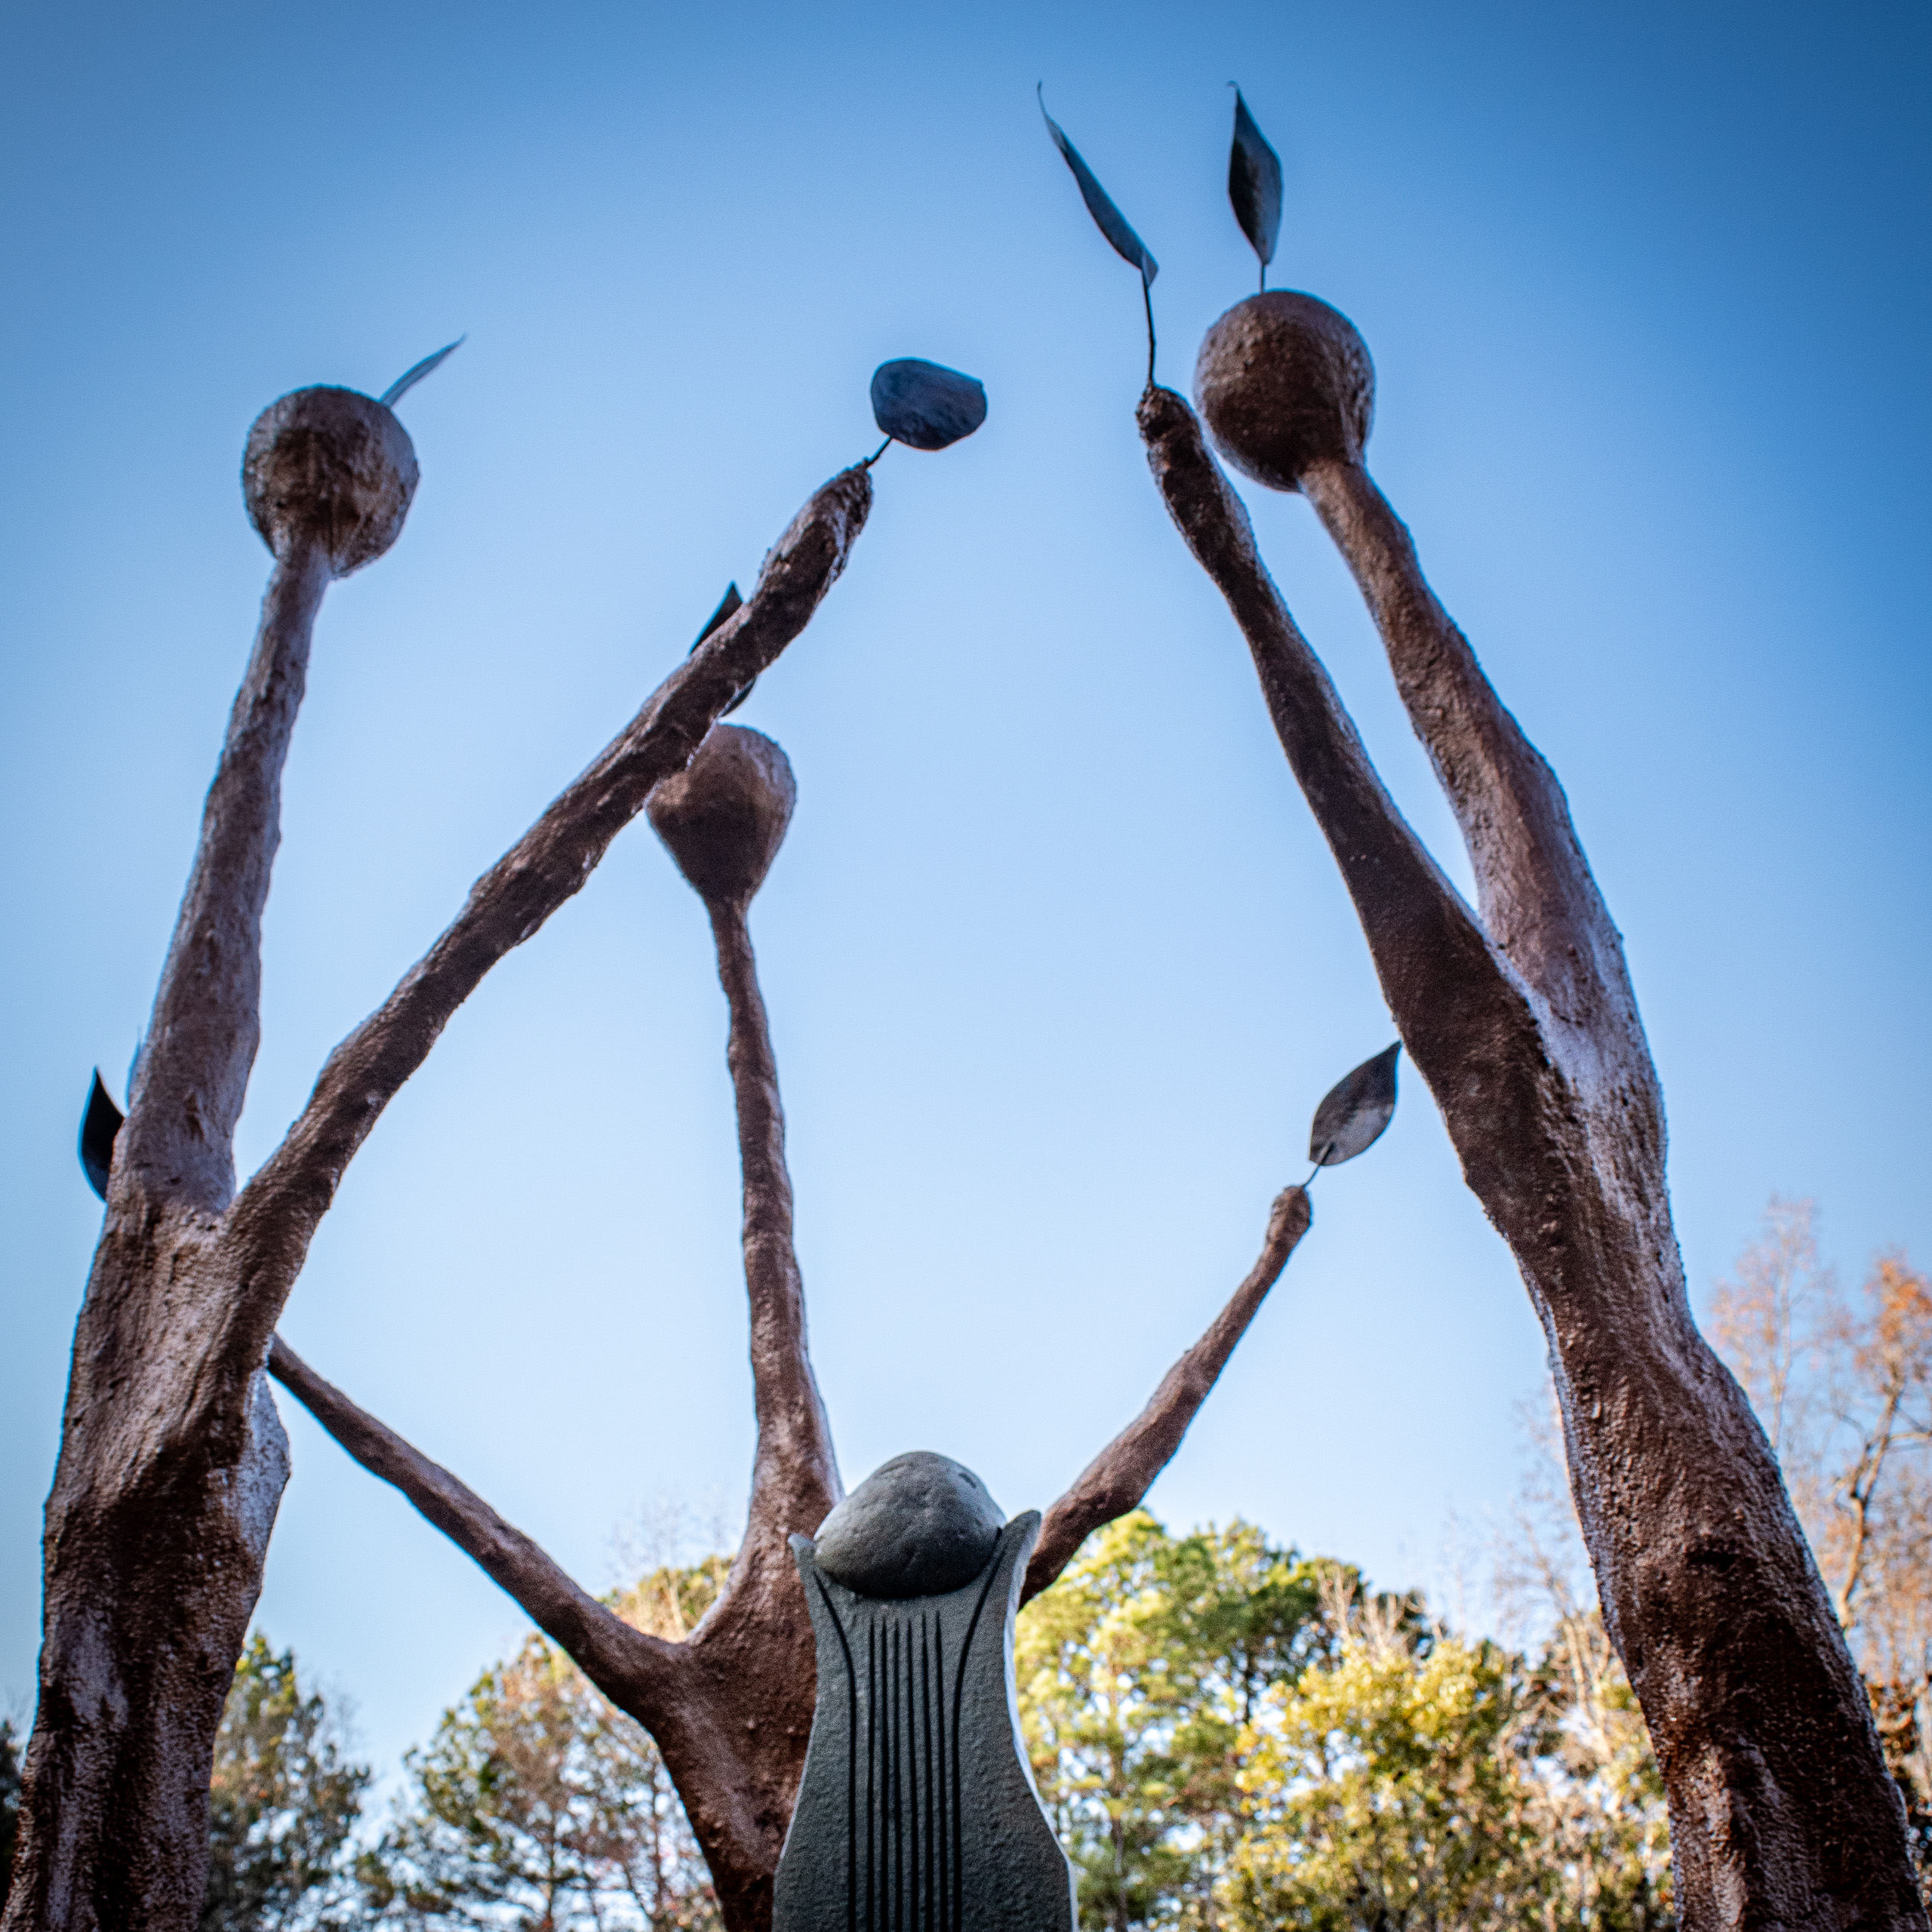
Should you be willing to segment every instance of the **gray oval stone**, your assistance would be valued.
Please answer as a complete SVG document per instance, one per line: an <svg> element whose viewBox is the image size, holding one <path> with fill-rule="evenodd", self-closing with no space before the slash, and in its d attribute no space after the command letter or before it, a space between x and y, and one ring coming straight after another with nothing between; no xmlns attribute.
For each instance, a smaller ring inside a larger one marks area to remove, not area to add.
<svg viewBox="0 0 1932 1932"><path fill-rule="evenodd" d="M828 1515L816 1538L816 1561L835 1580L863 1597L891 1600L940 1595L961 1588L979 1574L992 1557L1004 1517L979 1478L961 1463L933 1451L902 1454L879 1467Z"/></svg>

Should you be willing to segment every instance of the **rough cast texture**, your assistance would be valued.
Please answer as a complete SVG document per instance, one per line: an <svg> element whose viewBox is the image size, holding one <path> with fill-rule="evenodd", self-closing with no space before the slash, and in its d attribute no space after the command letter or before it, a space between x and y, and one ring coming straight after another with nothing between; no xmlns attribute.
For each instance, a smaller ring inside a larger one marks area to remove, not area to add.
<svg viewBox="0 0 1932 1932"><path fill-rule="evenodd" d="M1195 400L1217 450L1241 473L1277 490L1296 491L1303 472L1315 460L1359 460L1374 417L1374 371L1367 348L1349 320L1326 303L1305 294L1284 291L1261 293L1236 305L1215 322L1202 343L1194 375Z"/></svg>
<svg viewBox="0 0 1932 1932"><path fill-rule="evenodd" d="M706 899L731 1021L727 1057L737 1103L757 1444L747 1532L721 1596L686 1643L669 1645L634 1632L573 1583L544 1552L464 1487L275 1344L271 1369L353 1457L398 1489L497 1580L658 1743L704 1852L730 1932L764 1932L772 1922L774 1879L811 1735L816 1670L811 1618L787 1539L824 1528L835 1545L840 1486L829 1431L809 1358L775 1063L739 888L771 863L774 746L748 763L737 751L693 759L666 838L682 863L678 826L737 826L747 848L734 858L700 841L706 860L685 869L711 888ZM1169 1374L1143 1411L1056 1504L1025 1575L1020 1601L1052 1581L1091 1531L1135 1506L1168 1460L1308 1224L1306 1196L1293 1187L1276 1200L1262 1258L1210 1329ZM972 1513L968 1497L956 1494L935 1515L955 1521ZM912 1580L944 1579L915 1552ZM748 782L768 807L742 810Z"/></svg>
<svg viewBox="0 0 1932 1932"><path fill-rule="evenodd" d="M800 1794L776 1879L774 1932L1072 1932L1077 1921L1072 1869L1035 1794L1017 1724L1011 1641L1023 1570L1041 1518L1032 1512L993 1531L983 1560L946 1592L878 1598L832 1575L807 1538L792 1539L817 1637L817 1697ZM971 1488L986 1494L971 1474L950 1463ZM909 1518L898 1529L916 1536L918 1526Z"/></svg>
<svg viewBox="0 0 1932 1932"><path fill-rule="evenodd" d="M670 674L636 718L480 881L461 913L381 1008L330 1057L315 1092L278 1149L237 1196L232 1143L259 1035L260 918L278 835L279 777L302 695L312 628L330 576L354 565L367 531L352 542L326 503L303 507L285 472L277 561L115 1152L105 1224L76 1331L60 1455L47 1510L38 1700L5 1932L187 1932L198 1921L206 1867L208 1784L216 1728L257 1595L264 1551L288 1465L262 1373L275 1322L351 1158L489 968L531 936L581 885L655 785L683 769L721 711L801 629L843 565L871 502L863 470L835 476L803 509L767 559L752 599ZM792 1479L768 1482L742 1563L780 1574L795 1598L798 1589L783 1535L815 1525L836 1494L798 1442L823 1421L815 1397L761 1399L761 1455L792 1456ZM773 1861L795 1780L792 1746L764 1784L739 1777L742 1759L667 1703L660 1738L689 1764L722 1767L713 1814L769 1838ZM782 1352L788 1322L802 1336L802 1306L781 1287L755 1324L756 1346ZM593 1617L546 1575L546 1627L574 1617L611 1642L608 1612ZM758 1715L795 1727L801 1752L809 1715L810 1685ZM702 1667L743 1677L744 1650L726 1631ZM763 1252L789 1251L789 1186Z"/></svg>
<svg viewBox="0 0 1932 1932"><path fill-rule="evenodd" d="M1360 466L1343 453L1315 453L1296 478L1350 565L1381 631L1401 693L1460 822L1478 884L1479 915L1463 902L1395 809L1321 663L1298 630L1257 553L1248 519L1179 395L1150 387L1139 414L1155 477L1180 533L1225 598L1248 643L1284 751L1349 889L1404 1042L1437 1100L1470 1185L1515 1255L1548 1339L1575 1496L1610 1629L1641 1701L1669 1793L1680 1921L1690 1930L1925 1927L1908 1864L1902 1804L1883 1764L1869 1708L1759 1424L1692 1321L1666 1192L1663 1103L1616 931L1586 864L1555 777L1508 713L1422 576L1409 536ZM1331 390L1305 405L1308 417L1349 401Z"/></svg>
<svg viewBox="0 0 1932 1932"><path fill-rule="evenodd" d="M815 1545L817 1566L849 1590L869 1598L898 1599L935 1595L958 1589L985 1568L1004 1522L1001 1513L977 1475L952 1458L919 1451L896 1457L882 1465L831 1512L819 1530Z"/></svg>
<svg viewBox="0 0 1932 1932"><path fill-rule="evenodd" d="M685 771L666 779L651 792L647 815L686 879L706 901L747 905L762 884L786 834L795 803L796 788L792 768L782 749L768 737L746 728L719 723L713 728Z"/></svg>
<svg viewBox="0 0 1932 1932"><path fill-rule="evenodd" d="M307 546L318 546L329 560L333 576L344 577L386 552L399 535L420 478L411 441L391 409L368 397L345 389L320 386L293 392L271 405L251 426L242 471L250 520L278 558Z"/></svg>

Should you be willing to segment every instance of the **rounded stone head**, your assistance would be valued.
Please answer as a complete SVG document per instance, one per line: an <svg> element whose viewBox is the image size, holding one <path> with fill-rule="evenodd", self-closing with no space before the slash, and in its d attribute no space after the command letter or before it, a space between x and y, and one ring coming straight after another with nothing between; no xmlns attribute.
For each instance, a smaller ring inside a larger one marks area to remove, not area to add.
<svg viewBox="0 0 1932 1932"><path fill-rule="evenodd" d="M820 1569L860 1596L891 1600L942 1595L961 1588L981 1573L991 1558L1005 1518L981 1481L970 1469L944 1455L924 1451L902 1454L884 1463L832 1511L818 1531L814 1554Z"/></svg>
<svg viewBox="0 0 1932 1932"><path fill-rule="evenodd" d="M775 741L748 728L721 724L714 725L685 771L662 780L651 792L646 808L650 821L687 879L707 903L747 904L764 881L785 835L796 799L795 782L786 755Z"/></svg>
<svg viewBox="0 0 1932 1932"><path fill-rule="evenodd" d="M291 393L269 406L251 426L245 453L242 478L251 521L278 559L306 543L319 543L338 578L383 555L399 535L420 477L411 441L391 409L358 392L318 386Z"/></svg>
<svg viewBox="0 0 1932 1932"><path fill-rule="evenodd" d="M1349 320L1328 305L1306 294L1272 291L1247 298L1220 317L1203 340L1195 374L1195 401L1215 447L1234 468L1254 480L1278 490L1295 491L1300 473L1316 460L1359 462L1371 429L1374 403L1374 368L1366 345Z"/></svg>

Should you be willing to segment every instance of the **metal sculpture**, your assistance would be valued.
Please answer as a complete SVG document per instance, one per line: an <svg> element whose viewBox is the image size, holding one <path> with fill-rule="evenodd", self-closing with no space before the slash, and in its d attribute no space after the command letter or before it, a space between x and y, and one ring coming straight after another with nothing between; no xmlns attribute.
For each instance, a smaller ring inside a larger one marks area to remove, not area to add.
<svg viewBox="0 0 1932 1932"><path fill-rule="evenodd" d="M1375 392L1369 350L1349 319L1312 294L1281 291L1247 297L1209 329L1195 370L1195 405L1149 380L1137 416L1154 478L1181 537L1223 596L1248 646L1284 752L1349 890L1402 1041L1437 1100L1469 1185L1512 1250L1548 1339L1574 1491L1608 1629L1641 1704L1669 1798L1678 1909L1685 1925L1924 1927L1898 1791L1886 1770L1867 1699L1786 1494L1776 1460L1746 1398L1693 1322L1667 1198L1663 1106L1618 933L1589 869L1557 778L1506 709L1423 574L1413 540L1363 465ZM1457 820L1476 879L1478 906L1466 903L1395 807L1328 676L1261 561L1247 510L1211 451L1265 487L1304 495L1355 576L1382 637L1400 694ZM1230 195L1244 231L1263 253L1242 195L1245 104L1238 103Z"/></svg>
<svg viewBox="0 0 1932 1932"><path fill-rule="evenodd" d="M242 472L248 513L275 558L258 634L205 809L198 851L118 1128L104 1089L90 1097L82 1160L107 1209L75 1337L60 1454L46 1514L43 1647L5 1928L187 1931L202 1913L213 1740L251 1614L288 1462L266 1372L276 1321L349 1161L456 1011L492 968L571 897L660 783L681 773L718 718L800 633L847 561L873 499L868 465L842 469L811 497L766 558L750 598L721 617L610 743L472 889L463 909L384 1003L335 1049L282 1143L238 1192L233 1140L259 1036L261 919L279 833L281 776L303 693L315 624L329 583L377 559L399 536L419 479L414 445L386 401L327 386L295 392L266 410L249 432ZM691 1767L717 1747L669 1719L666 1755L715 1807L709 1845L776 1844L795 1780L796 1751L780 1745L768 1776L725 1765L710 1783ZM794 1480L765 1487L788 1524L817 1524L836 1494L829 1458L786 1432L767 1438L767 1457L796 1452ZM544 1585L537 1620L591 1657L612 1647L602 1608L567 1582ZM426 1511L470 1524L480 1506L445 1478L416 1487ZM518 1562L518 1540L491 1518L485 1565ZM448 352L420 362L387 392L397 399ZM277 1372L301 1386L307 1373L277 1347ZM759 1343L783 1358L787 1343L766 1329ZM729 1857L720 1891L737 1898ZM368 1444L393 1441L370 1423Z"/></svg>

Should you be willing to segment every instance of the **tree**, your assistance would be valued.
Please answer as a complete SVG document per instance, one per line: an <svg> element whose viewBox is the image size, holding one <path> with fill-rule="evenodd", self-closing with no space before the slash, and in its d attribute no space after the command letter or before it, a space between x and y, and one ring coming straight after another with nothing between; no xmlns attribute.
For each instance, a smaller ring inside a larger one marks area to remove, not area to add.
<svg viewBox="0 0 1932 1932"><path fill-rule="evenodd" d="M1538 1656L1528 1675L1535 1697L1537 1780L1530 1796L1552 1869L1560 1874L1559 1902L1575 1924L1629 1927L1638 1932L1673 1922L1669 1835L1663 1782L1635 1694L1604 1626L1560 1456L1560 1420L1552 1409L1524 1411L1528 1454L1512 1526L1500 1540L1496 1583L1500 1606L1527 1632Z"/></svg>
<svg viewBox="0 0 1932 1932"><path fill-rule="evenodd" d="M702 1860L660 1756L641 1729L600 1697L555 1645L534 1637L515 1657L486 1672L458 1707L446 1713L428 1749L406 1760L414 1787L411 1807L359 1865L365 1898L376 1919L426 1926L501 1924L506 1909L531 1927L648 1927L654 1932L694 1932L716 1924L715 1905Z"/></svg>
<svg viewBox="0 0 1932 1932"><path fill-rule="evenodd" d="M1879 1255L1857 1295L1850 1297L1818 1256L1814 1204L1773 1197L1761 1237L1744 1250L1730 1278L1717 1285L1709 1303L1712 1333L1763 1421L1814 1551L1828 1597L1865 1681L1887 1761L1905 1804L1921 1891L1932 1903L1932 1752L1927 1752L1928 1697L1932 1695L1932 1284L1898 1253Z"/></svg>
<svg viewBox="0 0 1932 1932"><path fill-rule="evenodd" d="M446 1712L429 1747L405 1760L414 1786L408 1806L358 1868L371 1920L431 1927L503 1924L506 1911L531 1927L647 1927L654 1932L711 1932L718 1923L716 1902L698 1848L660 1753L641 1727L609 1703L555 1644L533 1635L513 1657L487 1670L460 1706ZM729 1566L716 1557L685 1569L662 1566L610 1600L610 1607L635 1629L681 1639L718 1598Z"/></svg>
<svg viewBox="0 0 1932 1932"><path fill-rule="evenodd" d="M346 1764L325 1697L318 1692L303 1693L292 1652L275 1653L265 1636L257 1632L238 1665L216 1742L210 1806L211 1857L199 1932L282 1932L340 1924L350 1890L346 1851L370 1776L368 1767Z"/></svg>
<svg viewBox="0 0 1932 1932"><path fill-rule="evenodd" d="M1037 1780L1077 1865L1083 1924L1090 1928L1386 1928L1444 1925L1659 1932L1672 1920L1662 1785L1629 1688L1594 1610L1574 1604L1549 1625L1536 1661L1494 1642L1463 1636L1429 1617L1417 1598L1371 1594L1352 1567L1278 1549L1244 1523L1175 1538L1143 1512L1106 1529L1023 1615L1015 1651L1023 1723Z"/></svg>
<svg viewBox="0 0 1932 1932"><path fill-rule="evenodd" d="M1229 1890L1235 1922L1244 1927L1304 1926L1329 1932L1372 1926L1395 1932L1444 1925L1479 1929L1537 1924L1549 1848L1540 1843L1519 1744L1528 1691L1516 1662L1494 1646L1419 1632L1390 1604L1352 1602L1345 1586L1331 1589L1328 1617L1337 1643L1333 1660L1275 1690L1243 1778L1257 1831L1238 1848Z"/></svg>
<svg viewBox="0 0 1932 1932"><path fill-rule="evenodd" d="M1023 1727L1037 1782L1076 1866L1083 1923L1095 1927L1160 1922L1212 1922L1211 1897L1246 1826L1239 1783L1244 1762L1240 1741L1268 1690L1297 1675L1321 1633L1312 1567L1243 1521L1175 1539L1143 1510L1112 1524L1023 1615L1015 1644Z"/></svg>

